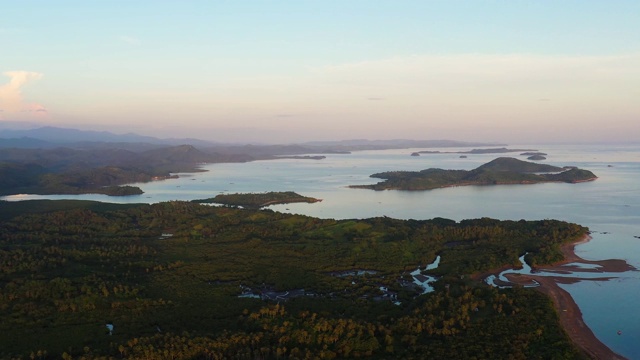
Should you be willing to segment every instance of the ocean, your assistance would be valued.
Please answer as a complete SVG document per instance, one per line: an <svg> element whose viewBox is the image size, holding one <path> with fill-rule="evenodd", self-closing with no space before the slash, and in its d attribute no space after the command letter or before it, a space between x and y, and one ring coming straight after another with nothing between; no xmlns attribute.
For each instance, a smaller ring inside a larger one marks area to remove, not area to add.
<svg viewBox="0 0 640 360"><path fill-rule="evenodd" d="M459 169L471 170L502 155L527 160L517 152L502 154L466 154L467 158L460 158L460 154L447 153L410 156L412 152L426 149L409 149L354 152L350 154L329 154L322 160L284 159L243 163L205 165L203 173L179 174L179 179L137 184L145 193L139 196L111 197L100 195L17 195L1 198L7 200L46 199L81 199L127 203L153 203L172 200L189 200L213 197L220 193L281 191L294 191L302 195L320 198L323 202L274 205L271 210L326 218L344 219L385 216L402 219L426 219L441 217L456 220L484 217L515 220L559 219L588 226L592 232L592 241L576 247L576 254L588 260L621 259L640 269L640 145L512 145L508 148L533 149L549 154L542 163L560 166L574 166L591 171L599 177L596 181L575 184L555 183L524 185L477 186L454 187L425 191L378 191L348 188L347 185L370 184L379 181L368 176L374 173L398 170L420 170L428 168ZM585 321L599 339L614 351L630 359L640 359L640 272L628 272L608 281L587 280L561 287L571 294L581 310ZM466 148L443 148L430 150L451 151L470 150Z"/></svg>

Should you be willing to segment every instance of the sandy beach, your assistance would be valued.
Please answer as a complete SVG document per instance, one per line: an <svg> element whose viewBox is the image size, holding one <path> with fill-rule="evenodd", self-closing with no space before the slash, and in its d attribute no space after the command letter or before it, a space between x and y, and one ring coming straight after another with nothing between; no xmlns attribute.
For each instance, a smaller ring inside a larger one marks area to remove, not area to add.
<svg viewBox="0 0 640 360"><path fill-rule="evenodd" d="M561 288L558 284L568 284L588 280L578 277L568 277L513 274L504 274L511 283L506 285L531 285L534 281L538 283L537 289L551 298L558 312L561 324L574 343L578 346L589 356L595 359L625 359L624 357L614 352L597 338L584 322L581 311L569 293ZM562 262L533 269L539 271L562 273L599 272L616 273L637 270L623 260L615 259L593 261L583 259L575 254L575 246L591 240L590 236L586 236L578 242L564 245L561 249L565 258ZM574 263L594 265L598 266L588 268L566 265ZM606 281L612 277L603 277L601 278L590 278L589 281Z"/></svg>

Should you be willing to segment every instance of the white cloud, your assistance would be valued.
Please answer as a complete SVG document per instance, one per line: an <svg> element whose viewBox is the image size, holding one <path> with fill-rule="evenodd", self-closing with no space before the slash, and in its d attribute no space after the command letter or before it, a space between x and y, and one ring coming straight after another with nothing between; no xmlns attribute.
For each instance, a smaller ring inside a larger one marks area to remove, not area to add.
<svg viewBox="0 0 640 360"><path fill-rule="evenodd" d="M16 118L16 119L33 117L48 113L46 109L43 105L36 103L31 103L24 100L22 93L22 88L29 82L38 80L43 77L41 73L25 71L9 71L2 74L10 78L9 82L0 86L0 108L5 118Z"/></svg>

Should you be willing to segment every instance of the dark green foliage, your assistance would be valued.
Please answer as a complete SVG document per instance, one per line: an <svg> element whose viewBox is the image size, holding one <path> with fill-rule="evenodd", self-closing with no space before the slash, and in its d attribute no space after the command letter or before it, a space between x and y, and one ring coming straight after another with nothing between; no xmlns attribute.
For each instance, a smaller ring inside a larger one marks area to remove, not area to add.
<svg viewBox="0 0 640 360"><path fill-rule="evenodd" d="M0 201L0 221L5 221L14 217L27 214L42 213L75 209L87 209L96 212L101 212L110 211L142 206L142 204L128 204L106 203L96 201L80 200L26 200L13 202Z"/></svg>
<svg viewBox="0 0 640 360"><path fill-rule="evenodd" d="M500 221L486 218L456 222L440 218L424 221L379 218L340 221L262 211L210 207L186 202L172 202L149 205L112 205L87 202L37 202L38 210L30 210L20 203L0 203L5 222L0 223L0 334L0 358L29 355L45 349L50 356L160 358L286 358L371 356L381 358L581 358L559 326L557 317L548 299L531 289L496 290L465 275L516 262L518 256L530 252L533 262L557 256L557 246L585 235L588 229L561 221ZM431 273L445 275L435 284L436 292L421 296L399 284L404 273L433 261L439 253L442 265ZM262 300L238 298L244 286L259 292L303 290L314 295L287 300L285 308ZM382 285L396 292L403 303L398 306L387 300L376 300ZM334 276L334 272L363 269L376 270L363 276ZM107 335L106 323L114 324L114 335Z"/></svg>

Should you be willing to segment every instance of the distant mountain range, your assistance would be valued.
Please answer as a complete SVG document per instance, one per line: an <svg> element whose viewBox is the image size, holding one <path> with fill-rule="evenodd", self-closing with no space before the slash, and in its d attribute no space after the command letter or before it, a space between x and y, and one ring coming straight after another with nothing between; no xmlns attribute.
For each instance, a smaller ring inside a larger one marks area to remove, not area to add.
<svg viewBox="0 0 640 360"><path fill-rule="evenodd" d="M77 148L111 148L116 147L133 151L143 151L165 146L190 145L200 148L219 148L232 149L236 152L252 154L257 151L264 155L266 151L270 155L283 155L300 154L312 152L345 152L361 150L369 150L411 148L490 146L502 146L506 144L455 141L451 140L410 140L406 139L376 140L359 139L330 141L315 141L302 143L294 145L242 145L217 142L191 138L172 138L164 139L131 133L123 134L116 134L106 131L94 131L46 126L32 129L0 129L0 148L13 148L48 149L63 146Z"/></svg>
<svg viewBox="0 0 640 360"><path fill-rule="evenodd" d="M216 145L217 143L203 140L187 138L175 138L163 139L131 133L123 134L116 134L105 131L95 131L53 127L49 126L25 130L5 129L0 130L0 148L16 147L17 148L49 148L58 147L62 145L66 146L73 144L77 147L87 148L88 147L100 147L100 144L107 143L122 143L124 148L127 144L139 144L160 145L164 146L171 145L191 145L201 147L206 147ZM139 148L135 150L143 150Z"/></svg>

